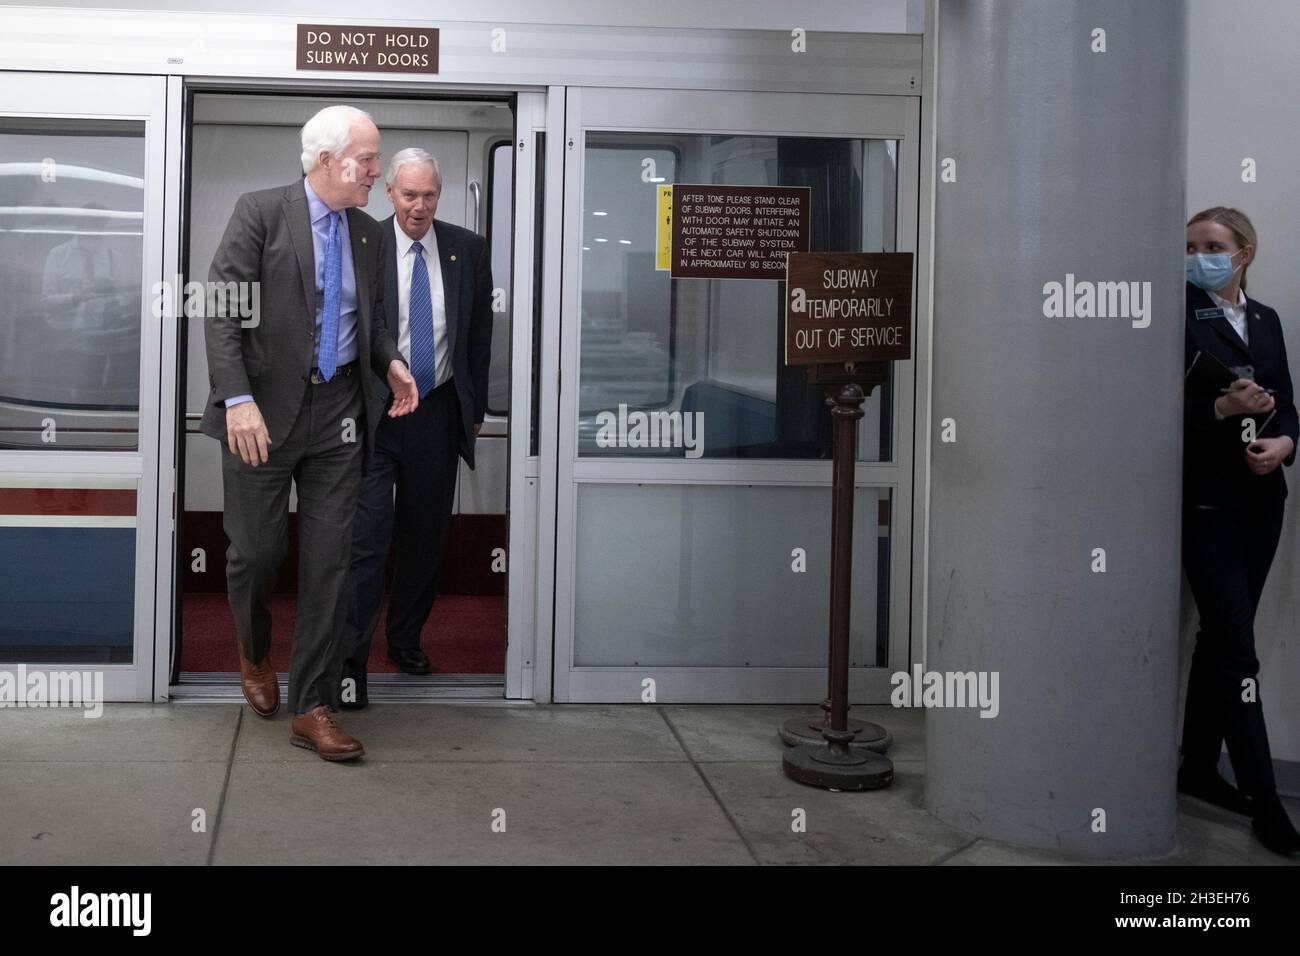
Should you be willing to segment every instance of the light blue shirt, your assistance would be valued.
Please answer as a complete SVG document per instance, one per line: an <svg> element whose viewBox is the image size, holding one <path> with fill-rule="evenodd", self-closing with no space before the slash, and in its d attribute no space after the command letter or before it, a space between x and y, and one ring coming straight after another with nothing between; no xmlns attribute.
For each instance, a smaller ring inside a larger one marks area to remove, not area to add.
<svg viewBox="0 0 1300 956"><path fill-rule="evenodd" d="M339 324L339 335L337 363L341 366L357 359L357 320L355 275L346 210L340 210L339 239L341 250L342 281ZM307 199L312 232L315 275L315 320L316 332L313 350L313 367L318 366L320 331L323 317L325 260L330 226L329 217L332 210L315 193L305 176L303 181ZM225 400L226 407L253 400L251 395L237 395Z"/></svg>

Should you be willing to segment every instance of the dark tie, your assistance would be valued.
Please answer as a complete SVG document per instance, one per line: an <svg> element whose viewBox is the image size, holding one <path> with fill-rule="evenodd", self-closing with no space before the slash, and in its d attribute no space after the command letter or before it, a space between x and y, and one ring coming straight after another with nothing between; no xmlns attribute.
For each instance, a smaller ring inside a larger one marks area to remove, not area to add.
<svg viewBox="0 0 1300 956"><path fill-rule="evenodd" d="M411 280L409 316L411 370L421 399L436 385L436 363L431 295L428 271L424 260L422 244L417 241L412 246L413 259L411 269Z"/></svg>
<svg viewBox="0 0 1300 956"><path fill-rule="evenodd" d="M338 338L341 302L341 244L339 234L340 213L331 211L329 231L325 252L324 297L320 342L317 362L321 377L327 380L332 378L337 368L338 350Z"/></svg>

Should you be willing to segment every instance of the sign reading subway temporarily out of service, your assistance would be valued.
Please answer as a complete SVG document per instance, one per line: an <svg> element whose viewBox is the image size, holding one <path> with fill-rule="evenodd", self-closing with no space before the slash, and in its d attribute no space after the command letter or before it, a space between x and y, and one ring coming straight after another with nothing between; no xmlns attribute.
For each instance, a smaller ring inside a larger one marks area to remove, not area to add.
<svg viewBox="0 0 1300 956"><path fill-rule="evenodd" d="M439 30L434 28L299 23L297 27L296 60L297 70L437 74L438 67Z"/></svg>
<svg viewBox="0 0 1300 956"><path fill-rule="evenodd" d="M840 363L903 360L911 357L912 333L912 285L913 253L792 253L788 259L787 284L785 360L787 365Z"/></svg>
<svg viewBox="0 0 1300 956"><path fill-rule="evenodd" d="M811 187L694 185L674 183L672 191L670 276L678 278L784 279L786 254L808 250Z"/></svg>

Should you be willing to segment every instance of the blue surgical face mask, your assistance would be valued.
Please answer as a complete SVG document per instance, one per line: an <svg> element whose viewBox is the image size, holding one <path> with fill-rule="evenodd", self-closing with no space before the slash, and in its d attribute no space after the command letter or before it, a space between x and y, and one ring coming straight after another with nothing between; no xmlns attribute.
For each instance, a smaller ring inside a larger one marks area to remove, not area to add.
<svg viewBox="0 0 1300 956"><path fill-rule="evenodd" d="M1206 291L1217 291L1229 283L1236 271L1232 264L1232 258L1237 254L1219 253L1187 254L1186 259L1186 277L1187 281Z"/></svg>

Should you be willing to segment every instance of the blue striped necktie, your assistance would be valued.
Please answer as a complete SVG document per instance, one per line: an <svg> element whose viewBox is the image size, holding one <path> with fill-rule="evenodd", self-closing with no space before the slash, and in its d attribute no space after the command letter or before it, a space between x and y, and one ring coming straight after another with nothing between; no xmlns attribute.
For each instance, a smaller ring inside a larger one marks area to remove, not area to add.
<svg viewBox="0 0 1300 956"><path fill-rule="evenodd" d="M411 280L409 314L410 348L410 367L421 399L436 385L436 363L431 295L428 270L424 260L422 244L417 241L412 244L413 259L411 269Z"/></svg>
<svg viewBox="0 0 1300 956"><path fill-rule="evenodd" d="M331 211L329 231L325 252L324 299L317 364L322 378L330 381L337 369L339 324L340 320L342 276L341 245L339 233L340 213Z"/></svg>

